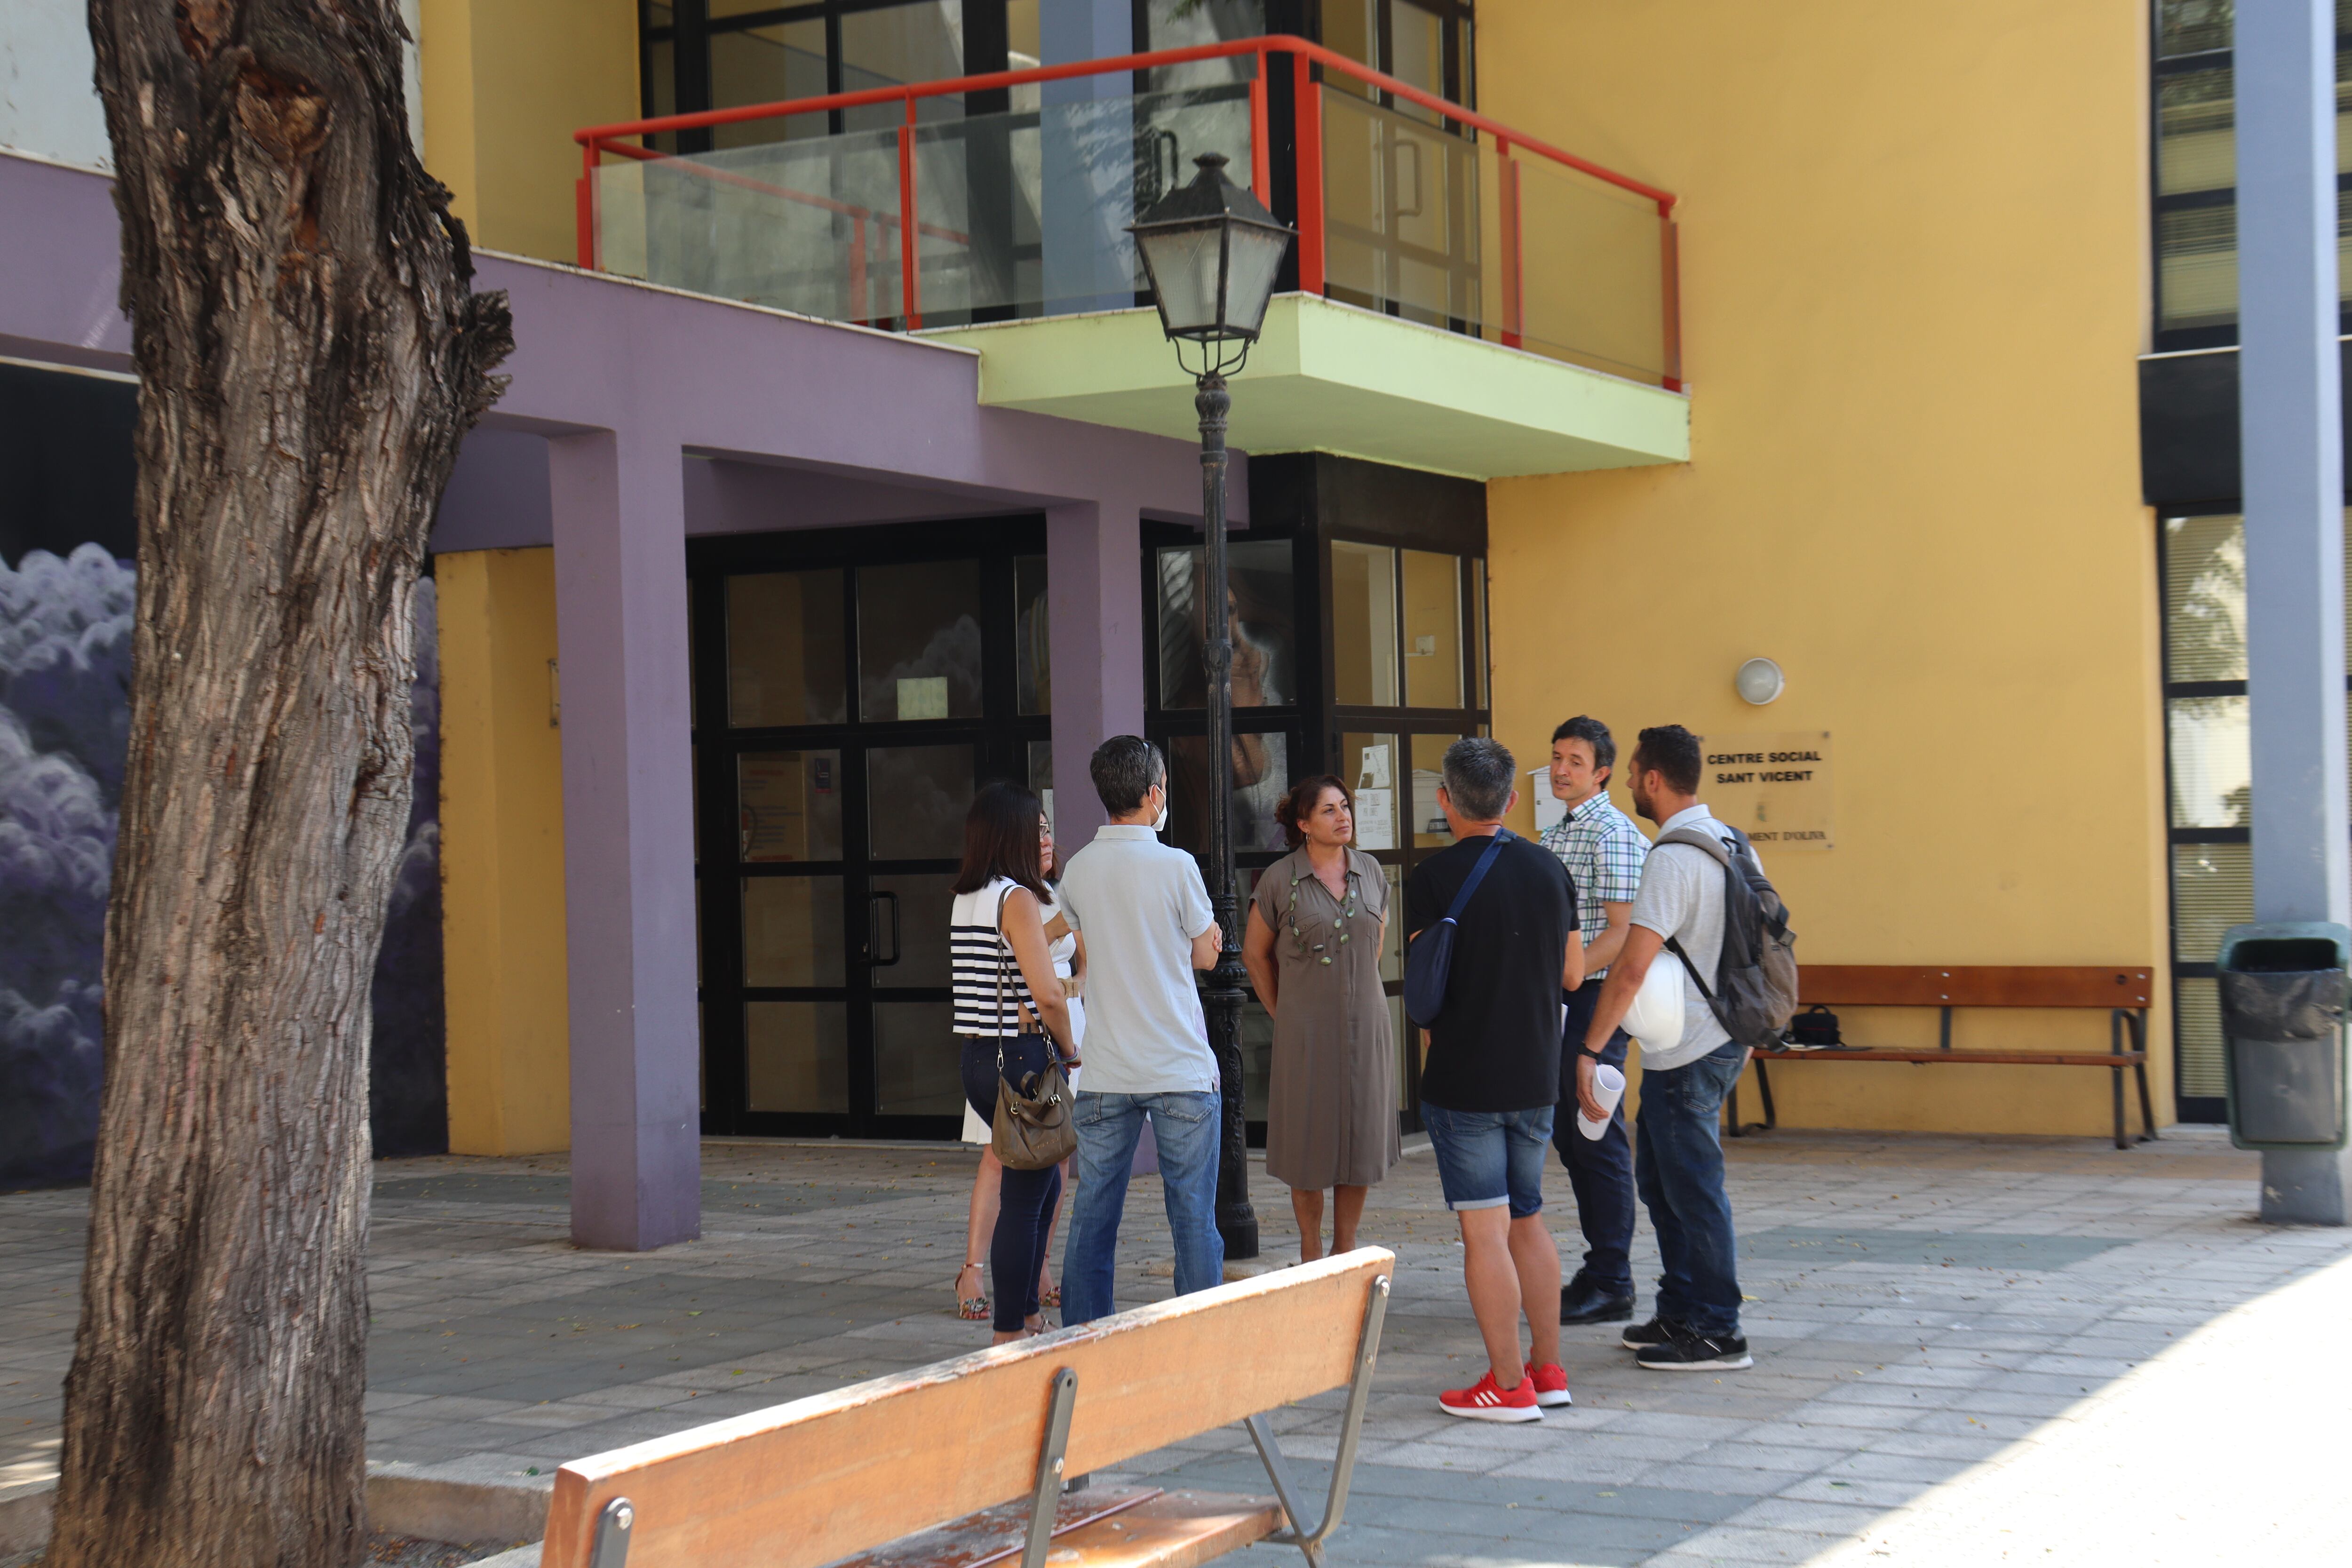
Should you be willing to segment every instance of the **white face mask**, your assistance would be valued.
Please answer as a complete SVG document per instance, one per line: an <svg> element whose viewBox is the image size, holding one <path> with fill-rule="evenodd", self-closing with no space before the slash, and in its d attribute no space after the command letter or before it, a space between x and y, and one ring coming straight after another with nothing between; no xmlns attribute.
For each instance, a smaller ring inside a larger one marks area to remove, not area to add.
<svg viewBox="0 0 2352 1568"><path fill-rule="evenodd" d="M1162 797L1162 802L1153 826L1154 832L1163 832L1166 828L1169 819L1168 795L1165 784L1160 787Z"/></svg>

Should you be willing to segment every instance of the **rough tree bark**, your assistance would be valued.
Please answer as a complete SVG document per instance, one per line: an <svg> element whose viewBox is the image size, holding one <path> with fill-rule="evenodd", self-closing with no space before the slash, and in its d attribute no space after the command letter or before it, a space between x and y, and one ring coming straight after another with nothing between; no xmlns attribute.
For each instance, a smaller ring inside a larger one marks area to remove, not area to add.
<svg viewBox="0 0 2352 1568"><path fill-rule="evenodd" d="M117 165L126 306L142 385L138 436L139 583L130 748L105 953L107 1068L79 1338L69 1376L51 1568L343 1568L362 1551L369 986L409 806L412 597L431 516L463 433L499 394L490 372L511 345L504 297L471 294L467 241L407 141L396 0L89 0L98 75Z"/></svg>

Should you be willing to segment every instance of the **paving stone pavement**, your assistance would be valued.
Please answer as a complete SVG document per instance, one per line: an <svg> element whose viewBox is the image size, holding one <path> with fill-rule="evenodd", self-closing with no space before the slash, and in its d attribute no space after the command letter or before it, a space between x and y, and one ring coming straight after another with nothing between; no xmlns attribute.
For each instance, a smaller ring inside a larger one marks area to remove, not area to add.
<svg viewBox="0 0 2352 1568"><path fill-rule="evenodd" d="M1426 1153L1409 1156L1370 1205L1363 1238L1398 1251L1397 1280L1352 1498L1333 1552L1339 1563L1661 1564L1923 1560L1922 1531L1988 1477L2031 1475L2064 1506L2018 1518L2097 1517L2099 1488L2122 1485L2084 1435L2161 1421L2167 1379L2192 1341L2205 1387L2261 1351L2250 1329L2264 1310L2335 1311L2352 1306L2352 1231L2266 1228L2251 1219L2258 1164L2210 1129L2174 1129L2161 1142L2118 1152L2099 1141L1780 1132L1727 1145L1755 1370L1717 1375L1642 1373L1606 1327L1565 1331L1563 1352L1578 1403L1531 1426L1464 1424L1436 1411L1434 1392L1473 1379L1482 1357L1459 1278L1459 1247ZM973 1156L958 1149L708 1142L702 1240L645 1256L576 1251L566 1240L562 1157L386 1161L379 1167L371 1268L370 1458L462 1479L546 1474L566 1459L925 1363L984 1344L987 1331L951 1312ZM0 1499L55 1475L60 1383L69 1357L87 1194L71 1190L0 1194ZM1263 1474L1237 1428L1208 1434L1121 1468L1185 1484L1264 1491ZM1129 1305L1165 1294L1169 1248L1157 1181L1132 1186L1119 1298ZM1339 1394L1275 1413L1286 1448L1318 1486L1337 1439ZM1296 1256L1286 1201L1258 1167L1253 1183L1268 1257ZM2352 1501L2293 1510L2295 1531L2352 1536ZM1577 1247L1565 1180L1553 1180L1553 1214L1571 1266ZM1645 1289L1656 1258L1644 1224L1635 1258ZM2023 1537L1953 1561L1993 1561Z"/></svg>

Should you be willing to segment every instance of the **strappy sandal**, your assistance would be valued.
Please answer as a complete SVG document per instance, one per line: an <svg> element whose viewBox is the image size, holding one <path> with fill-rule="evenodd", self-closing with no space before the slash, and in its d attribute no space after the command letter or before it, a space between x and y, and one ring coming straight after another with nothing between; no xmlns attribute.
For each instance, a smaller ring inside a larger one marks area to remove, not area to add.
<svg viewBox="0 0 2352 1568"><path fill-rule="evenodd" d="M961 1281L963 1272L982 1273L984 1284L984 1275L982 1264L967 1263L956 1277L957 1317L963 1321L988 1321L992 1318L990 1300L984 1289L973 1297L963 1297L961 1289Z"/></svg>

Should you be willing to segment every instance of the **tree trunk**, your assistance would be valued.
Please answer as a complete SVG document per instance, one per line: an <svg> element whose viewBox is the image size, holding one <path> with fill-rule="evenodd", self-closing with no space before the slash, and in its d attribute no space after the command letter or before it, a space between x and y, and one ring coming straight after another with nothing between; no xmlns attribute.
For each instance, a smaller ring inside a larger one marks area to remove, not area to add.
<svg viewBox="0 0 2352 1568"><path fill-rule="evenodd" d="M50 1568L343 1568L363 1547L368 991L409 805L412 597L431 516L463 433L499 394L490 372L511 344L504 298L472 295L467 240L407 141L395 0L89 0L99 79L117 163L124 282L142 386L138 433L139 584L129 753L106 941L106 1078L77 1351L66 1387L65 1440Z"/></svg>

